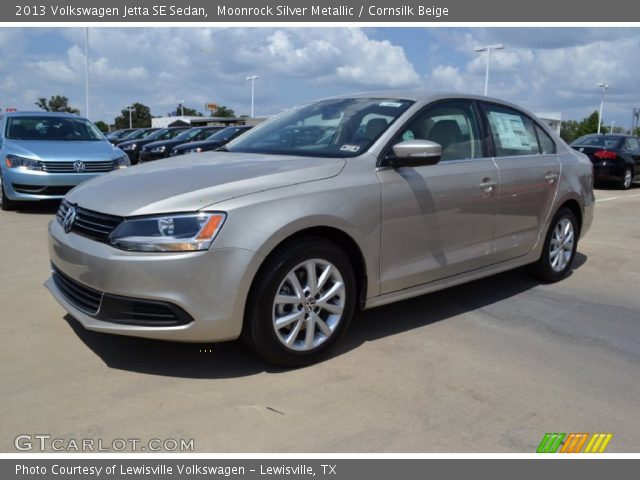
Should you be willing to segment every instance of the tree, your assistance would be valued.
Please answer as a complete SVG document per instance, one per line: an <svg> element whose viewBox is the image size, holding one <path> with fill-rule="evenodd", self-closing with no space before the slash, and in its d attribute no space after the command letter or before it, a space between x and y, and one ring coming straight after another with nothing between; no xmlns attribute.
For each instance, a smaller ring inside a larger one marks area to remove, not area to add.
<svg viewBox="0 0 640 480"><path fill-rule="evenodd" d="M179 103L176 109L176 111L177 115L188 116L194 116L201 117L204 115L203 114L195 109L190 108L185 106L181 106Z"/></svg>
<svg viewBox="0 0 640 480"><path fill-rule="evenodd" d="M597 133L598 129L598 112L594 111L591 115L578 122L574 120L567 120L562 122L560 135L566 142L570 142L581 136L589 134ZM600 130L602 131L606 131L606 127Z"/></svg>
<svg viewBox="0 0 640 480"><path fill-rule="evenodd" d="M68 103L69 99L65 96L56 95L50 97L49 101L44 97L39 97L35 104L37 106L43 110L53 112L66 112L74 114L78 114L81 112L77 109L69 106Z"/></svg>
<svg viewBox="0 0 640 480"><path fill-rule="evenodd" d="M579 122L575 120L566 120L561 123L560 135L562 139L569 143L578 137L579 135L577 134L579 126Z"/></svg>
<svg viewBox="0 0 640 480"><path fill-rule="evenodd" d="M151 113L149 107L136 102L131 106L132 110L131 115L131 121L132 128L146 128L151 127ZM114 122L116 130L117 129L129 128L129 111L127 107L121 111L121 115L115 118Z"/></svg>
<svg viewBox="0 0 640 480"><path fill-rule="evenodd" d="M218 106L218 108L212 112L211 116L214 117L234 117L236 116L234 110L229 108L225 106Z"/></svg>
<svg viewBox="0 0 640 480"><path fill-rule="evenodd" d="M100 120L101 121L97 121L94 123L97 128L102 132L105 133L109 132L109 125L108 125L104 122Z"/></svg>

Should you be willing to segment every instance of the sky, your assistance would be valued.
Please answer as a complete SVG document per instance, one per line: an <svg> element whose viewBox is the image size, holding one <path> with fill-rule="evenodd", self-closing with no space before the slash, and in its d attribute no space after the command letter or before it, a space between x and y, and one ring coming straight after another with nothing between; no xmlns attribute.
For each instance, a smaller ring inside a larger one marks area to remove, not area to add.
<svg viewBox="0 0 640 480"><path fill-rule="evenodd" d="M223 27L199 28L130 27L89 29L90 119L110 123L130 103L139 102L149 106L154 117L173 112L181 99L189 107L202 111L209 101L232 108L238 115L250 113L251 87L247 75L260 75L255 84L255 115L271 115L297 104L332 95L383 89L424 88L431 91L483 93L486 56L473 51L475 46L502 43L506 48L492 55L489 95L514 102L535 112L561 112L563 119L581 119L599 108L601 91L596 84L606 82L610 87L606 94L603 122L629 128L633 107L640 107L640 28L426 28L408 27L386 28L257 28ZM85 28L0 28L0 109L36 110L34 103L39 96L66 95L72 105L85 113Z"/></svg>

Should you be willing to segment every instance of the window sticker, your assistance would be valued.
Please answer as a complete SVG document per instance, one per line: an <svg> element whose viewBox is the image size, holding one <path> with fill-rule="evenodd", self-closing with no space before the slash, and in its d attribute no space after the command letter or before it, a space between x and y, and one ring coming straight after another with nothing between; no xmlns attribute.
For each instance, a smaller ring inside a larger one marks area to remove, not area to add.
<svg viewBox="0 0 640 480"><path fill-rule="evenodd" d="M531 143L522 119L519 115L515 115L499 112L491 111L489 115L492 127L499 138L501 147L505 149L522 150L531 150Z"/></svg>
<svg viewBox="0 0 640 480"><path fill-rule="evenodd" d="M402 106L403 105L402 103L392 102L382 102L378 105L381 107L392 107L397 108Z"/></svg>
<svg viewBox="0 0 640 480"><path fill-rule="evenodd" d="M360 146L356 145L345 144L340 147L341 152L342 151L347 151L351 153L353 153L357 152L360 148Z"/></svg>

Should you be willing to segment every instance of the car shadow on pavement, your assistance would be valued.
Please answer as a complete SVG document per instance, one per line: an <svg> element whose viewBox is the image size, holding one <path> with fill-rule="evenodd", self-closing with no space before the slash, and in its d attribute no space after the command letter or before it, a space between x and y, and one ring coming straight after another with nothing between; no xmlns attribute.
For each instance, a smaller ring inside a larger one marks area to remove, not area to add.
<svg viewBox="0 0 640 480"><path fill-rule="evenodd" d="M28 202L22 202L25 203L18 208L12 213L24 214L49 215L55 215L58 209L60 204L60 200L46 200L48 201Z"/></svg>
<svg viewBox="0 0 640 480"><path fill-rule="evenodd" d="M85 329L70 315L65 315L65 319L78 337L111 368L146 374L183 378L210 379L243 377L263 372L280 373L290 370L272 366L258 358L239 341L214 344L193 344L161 341L93 332ZM514 296L537 286L539 283L526 273L526 269L521 268L448 289L358 313L331 358L337 357L365 343L417 328L424 327ZM577 252L573 269L579 269L586 261L586 255Z"/></svg>

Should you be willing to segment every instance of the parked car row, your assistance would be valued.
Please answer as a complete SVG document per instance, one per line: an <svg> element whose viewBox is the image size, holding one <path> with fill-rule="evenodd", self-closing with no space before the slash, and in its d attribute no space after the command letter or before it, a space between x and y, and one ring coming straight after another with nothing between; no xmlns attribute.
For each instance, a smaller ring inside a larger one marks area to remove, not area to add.
<svg viewBox="0 0 640 480"><path fill-rule="evenodd" d="M97 175L139 163L188 153L212 150L220 147L249 129L243 126L225 127L218 126L123 129L104 135L88 120L75 115L57 112L7 112L0 118L0 151L3 161L0 167L0 207L4 210L17 208L19 202L60 199L76 185Z"/></svg>

